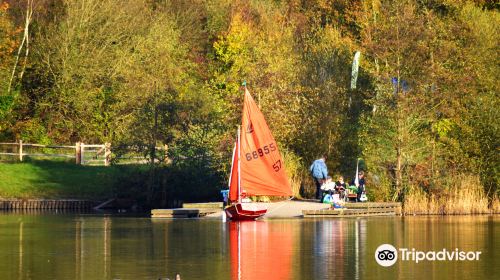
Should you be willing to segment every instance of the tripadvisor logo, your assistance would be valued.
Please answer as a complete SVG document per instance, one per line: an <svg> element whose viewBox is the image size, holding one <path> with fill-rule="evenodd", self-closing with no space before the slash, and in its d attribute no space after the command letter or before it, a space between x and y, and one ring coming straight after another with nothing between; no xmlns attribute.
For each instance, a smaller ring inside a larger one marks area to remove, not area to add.
<svg viewBox="0 0 500 280"><path fill-rule="evenodd" d="M397 249L393 246L389 244L382 244L375 250L375 259L379 265L386 267L394 265L399 257L401 261L411 261L417 263L427 260L428 261L478 261L482 252L480 251L462 251L457 248L454 250L443 249L439 251L419 251L414 248L410 249L406 248L401 248Z"/></svg>
<svg viewBox="0 0 500 280"><path fill-rule="evenodd" d="M376 249L375 254L375 258L378 264L385 267L391 266L397 261L398 257L398 253L395 247L389 244L382 244Z"/></svg>

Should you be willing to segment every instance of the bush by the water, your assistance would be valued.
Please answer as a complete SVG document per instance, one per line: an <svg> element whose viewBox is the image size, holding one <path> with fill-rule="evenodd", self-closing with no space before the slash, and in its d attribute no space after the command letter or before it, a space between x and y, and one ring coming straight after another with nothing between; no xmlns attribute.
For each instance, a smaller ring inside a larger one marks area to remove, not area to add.
<svg viewBox="0 0 500 280"><path fill-rule="evenodd" d="M180 207L183 202L193 202L222 201L220 190L227 187L219 185L222 180L222 175L202 165L161 165L148 168L147 166L140 169L136 169L129 173L122 173L113 188L114 194L121 197L129 198L133 198L137 201L139 205L145 208L161 208Z"/></svg>

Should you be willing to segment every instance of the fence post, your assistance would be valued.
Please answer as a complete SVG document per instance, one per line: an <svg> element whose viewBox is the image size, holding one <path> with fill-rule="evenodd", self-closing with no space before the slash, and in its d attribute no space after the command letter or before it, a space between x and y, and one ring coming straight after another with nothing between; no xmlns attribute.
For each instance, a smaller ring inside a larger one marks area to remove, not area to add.
<svg viewBox="0 0 500 280"><path fill-rule="evenodd" d="M23 161L23 142L20 138L19 143L19 160L22 161Z"/></svg>
<svg viewBox="0 0 500 280"><path fill-rule="evenodd" d="M84 153L85 149L85 145L82 141L80 144L80 163L81 165L85 165Z"/></svg>
<svg viewBox="0 0 500 280"><path fill-rule="evenodd" d="M81 142L76 142L75 147L75 152L76 164L79 165L81 164Z"/></svg>
<svg viewBox="0 0 500 280"><path fill-rule="evenodd" d="M110 165L111 153L111 143L106 142L105 144L104 155L104 160L105 166L109 166Z"/></svg>

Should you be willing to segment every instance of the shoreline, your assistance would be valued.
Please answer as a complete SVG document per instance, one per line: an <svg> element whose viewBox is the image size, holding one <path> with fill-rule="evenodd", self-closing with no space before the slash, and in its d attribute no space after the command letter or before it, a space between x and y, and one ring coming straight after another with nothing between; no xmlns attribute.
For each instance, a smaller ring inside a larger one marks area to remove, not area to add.
<svg viewBox="0 0 500 280"><path fill-rule="evenodd" d="M0 212L19 211L27 210L32 211L42 210L45 211L76 210L101 212L93 208L101 202L97 200L67 198L69 199L14 199L0 198ZM331 210L330 205L318 202L317 200L293 200L289 200L274 202L257 202L255 203L267 205L268 211L262 219L273 219L304 218L303 211L318 211ZM409 217L420 216L474 216L497 215L500 213L493 210L488 212L470 213L405 213L404 205L401 205L401 211L391 216ZM362 202L358 203L351 203L343 210L353 210L363 208L372 208L366 203L377 204L382 204L371 202ZM132 211L124 207L116 207L116 209L110 208L119 211L125 208L128 213L146 214L151 212L147 211ZM222 214L222 209L215 213L209 214L200 218L221 218ZM363 217L355 215L342 215L338 217ZM329 214L327 217L314 217L317 218L332 218ZM343 209L337 209L338 213Z"/></svg>

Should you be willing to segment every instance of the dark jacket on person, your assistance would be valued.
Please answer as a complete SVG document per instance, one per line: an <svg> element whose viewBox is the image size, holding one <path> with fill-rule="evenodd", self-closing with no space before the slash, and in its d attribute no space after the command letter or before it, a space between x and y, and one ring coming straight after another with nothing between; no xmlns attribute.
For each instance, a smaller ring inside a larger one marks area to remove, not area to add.
<svg viewBox="0 0 500 280"><path fill-rule="evenodd" d="M345 182L341 183L339 182L341 181L336 181L335 185L336 183L336 185L335 189L338 190L341 188L344 189L346 189L346 184Z"/></svg>
<svg viewBox="0 0 500 280"><path fill-rule="evenodd" d="M359 184L357 193L360 194L364 192L365 190L365 180L364 178L360 178L358 182ZM355 185L355 181L353 180L351 183L351 185Z"/></svg>

